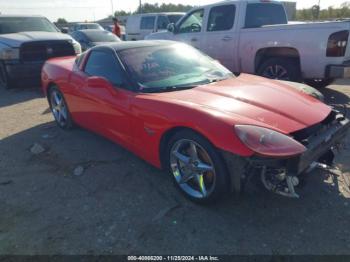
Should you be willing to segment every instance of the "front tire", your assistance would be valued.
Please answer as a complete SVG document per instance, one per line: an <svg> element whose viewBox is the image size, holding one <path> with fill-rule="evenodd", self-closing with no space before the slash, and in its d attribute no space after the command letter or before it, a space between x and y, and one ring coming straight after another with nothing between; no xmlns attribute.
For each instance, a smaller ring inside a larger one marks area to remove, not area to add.
<svg viewBox="0 0 350 262"><path fill-rule="evenodd" d="M172 176L177 187L187 197L193 201L198 203L205 204L211 203L217 200L223 196L228 192L229 181L228 176L224 162L217 151L209 141L200 135L190 130L184 130L177 133L170 139L166 153L168 170Z"/></svg>
<svg viewBox="0 0 350 262"><path fill-rule="evenodd" d="M288 81L299 82L301 81L301 74L298 62L296 59L286 58L271 58L269 59L268 59L260 65L257 71L257 75L258 75L271 79L275 79Z"/></svg>
<svg viewBox="0 0 350 262"><path fill-rule="evenodd" d="M73 122L65 99L62 93L57 86L52 86L49 91L49 97L48 95L50 108L53 115L57 124L60 128L65 129L67 130L72 128L73 126Z"/></svg>

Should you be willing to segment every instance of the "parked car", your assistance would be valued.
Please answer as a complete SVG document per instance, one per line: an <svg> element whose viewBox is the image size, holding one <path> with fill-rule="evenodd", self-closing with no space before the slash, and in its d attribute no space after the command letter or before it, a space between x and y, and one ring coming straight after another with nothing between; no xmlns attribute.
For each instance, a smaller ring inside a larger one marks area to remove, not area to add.
<svg viewBox="0 0 350 262"><path fill-rule="evenodd" d="M129 16L127 20L126 27L126 41L144 40L145 36L151 33L166 30L169 23L174 23L178 21L185 13L155 13L137 14Z"/></svg>
<svg viewBox="0 0 350 262"><path fill-rule="evenodd" d="M342 140L350 126L349 120L339 113L317 99L295 88L288 83L245 74L236 77L222 65L194 48L185 44L166 41L138 41L136 42L124 42L103 46L97 46L77 57L71 57L51 59L45 63L42 73L43 90L48 99L51 110L57 123L61 128L68 129L76 124L100 134L122 145L158 168L162 167L168 170L181 191L192 200L204 203L215 200L230 190L240 190L242 185L254 174L259 175L267 189L285 196L298 197L294 187L298 184L298 177L315 161L326 158L331 163L331 148Z"/></svg>
<svg viewBox="0 0 350 262"><path fill-rule="evenodd" d="M78 23L74 24L71 30L73 32L78 30L93 29L97 29L104 30L102 26L97 23Z"/></svg>
<svg viewBox="0 0 350 262"><path fill-rule="evenodd" d="M44 17L40 16L20 16L0 15L0 84L6 88L11 88L16 86L20 83L25 83L26 85L30 83L40 83L40 75L42 66L48 58L63 56L69 56L81 53L81 48L79 43L74 40L71 36L61 33L54 24Z"/></svg>
<svg viewBox="0 0 350 262"><path fill-rule="evenodd" d="M145 39L161 39L181 41L192 45L219 61L233 72L237 73L241 72L255 74L274 79L281 79L295 81L305 80L309 83L321 85L326 83L335 78L350 77L350 69L348 61L350 60L350 51L348 44L350 22L288 23L286 13L282 3L277 1L269 1L251 0L235 1L231 0L194 8L175 24L169 25L168 32L160 32L149 35Z"/></svg>
<svg viewBox="0 0 350 262"><path fill-rule="evenodd" d="M100 45L116 42L120 42L121 40L114 34L105 30L93 29L89 29L85 30L81 30L73 32L71 35L75 40L79 42L81 46L83 51L85 51L90 48L95 46Z"/></svg>

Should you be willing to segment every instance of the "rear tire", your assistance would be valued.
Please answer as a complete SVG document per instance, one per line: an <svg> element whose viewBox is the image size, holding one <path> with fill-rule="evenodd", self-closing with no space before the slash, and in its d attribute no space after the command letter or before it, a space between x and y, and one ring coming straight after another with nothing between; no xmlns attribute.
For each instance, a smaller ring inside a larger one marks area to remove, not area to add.
<svg viewBox="0 0 350 262"><path fill-rule="evenodd" d="M288 81L299 82L301 81L301 74L299 65L297 60L296 59L286 58L270 58L263 62L259 67L256 74L270 79L276 79Z"/></svg>
<svg viewBox="0 0 350 262"><path fill-rule="evenodd" d="M62 93L57 86L51 86L49 90L48 97L50 108L51 111L53 115L58 126L63 129L67 130L72 129L74 125L73 122L68 106L64 97Z"/></svg>
<svg viewBox="0 0 350 262"><path fill-rule="evenodd" d="M225 164L218 152L208 140L200 135L190 130L182 130L177 133L169 140L166 152L166 165L170 174L173 178L176 186L186 197L195 202L202 204L209 204L216 201L228 193L229 185L229 180Z"/></svg>

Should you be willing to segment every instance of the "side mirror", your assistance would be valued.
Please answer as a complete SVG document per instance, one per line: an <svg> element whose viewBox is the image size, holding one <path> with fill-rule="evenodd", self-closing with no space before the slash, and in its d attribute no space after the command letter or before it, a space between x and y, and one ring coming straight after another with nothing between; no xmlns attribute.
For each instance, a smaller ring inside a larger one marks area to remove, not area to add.
<svg viewBox="0 0 350 262"><path fill-rule="evenodd" d="M167 30L168 31L174 33L175 33L176 29L176 27L174 23L170 23L169 25L168 23Z"/></svg>
<svg viewBox="0 0 350 262"><path fill-rule="evenodd" d="M65 34L68 34L68 28L64 27L62 29L61 27L61 32Z"/></svg>
<svg viewBox="0 0 350 262"><path fill-rule="evenodd" d="M111 83L106 79L102 77L94 76L92 76L87 79L87 86L90 88L99 88L108 89L113 87Z"/></svg>

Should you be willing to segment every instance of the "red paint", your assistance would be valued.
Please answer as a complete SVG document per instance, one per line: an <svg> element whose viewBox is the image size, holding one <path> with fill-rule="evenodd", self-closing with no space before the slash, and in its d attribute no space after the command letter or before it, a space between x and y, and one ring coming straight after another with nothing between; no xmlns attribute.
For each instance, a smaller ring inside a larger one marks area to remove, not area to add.
<svg viewBox="0 0 350 262"><path fill-rule="evenodd" d="M237 124L247 124L265 127L287 134L307 127L322 121L329 114L331 109L326 105L311 97L295 90L284 84L256 76L243 74L236 78L181 91L158 93L136 93L120 88L107 85L102 81L99 88L97 79L91 79L75 65L73 58L58 58L50 60L45 64L42 74L43 90L46 95L49 84L54 83L59 86L67 102L74 121L78 124L102 135L120 144L154 165L160 167L159 147L161 138L167 131L177 127L185 127L190 128L203 135L214 145L220 149L243 156L250 156L254 153L243 144L236 135L233 127Z"/></svg>

